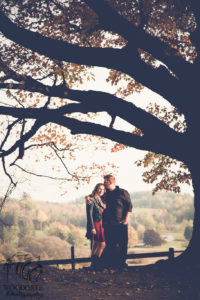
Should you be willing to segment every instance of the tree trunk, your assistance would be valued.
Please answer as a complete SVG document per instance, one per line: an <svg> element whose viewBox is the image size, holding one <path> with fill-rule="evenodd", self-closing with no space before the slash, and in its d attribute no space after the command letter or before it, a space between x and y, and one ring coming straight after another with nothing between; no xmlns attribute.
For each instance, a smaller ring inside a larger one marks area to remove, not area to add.
<svg viewBox="0 0 200 300"><path fill-rule="evenodd" d="M200 164L198 164L198 159L196 162L194 158L193 164L191 164L191 162L189 167L192 178L192 182L194 194L194 213L193 228L193 232L192 237L186 249L183 254L179 256L175 261L180 262L189 266L200 266Z"/></svg>

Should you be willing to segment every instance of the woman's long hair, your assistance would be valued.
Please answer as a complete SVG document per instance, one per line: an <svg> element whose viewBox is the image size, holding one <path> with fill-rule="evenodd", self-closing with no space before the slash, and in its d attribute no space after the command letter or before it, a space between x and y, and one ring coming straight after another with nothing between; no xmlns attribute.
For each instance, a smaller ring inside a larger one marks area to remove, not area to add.
<svg viewBox="0 0 200 300"><path fill-rule="evenodd" d="M100 185L101 187L101 185L105 187L103 183L98 183L95 187L90 196L94 198L95 198L95 199L104 209L106 206L101 197L98 195L97 191L99 187Z"/></svg>

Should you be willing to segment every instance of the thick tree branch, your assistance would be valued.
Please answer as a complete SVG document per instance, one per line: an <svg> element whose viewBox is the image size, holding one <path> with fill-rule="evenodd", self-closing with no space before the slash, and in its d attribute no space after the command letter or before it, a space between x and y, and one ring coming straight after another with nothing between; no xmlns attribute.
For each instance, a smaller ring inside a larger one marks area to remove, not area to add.
<svg viewBox="0 0 200 300"><path fill-rule="evenodd" d="M21 143L19 147L19 150L18 159L22 159L24 155L24 150L25 152L24 147L24 143ZM22 137L23 138L25 127L25 121L23 118L22 122L22 126L20 136L20 141Z"/></svg>
<svg viewBox="0 0 200 300"><path fill-rule="evenodd" d="M73 90L68 89L68 99L82 103L81 105L73 104L63 106L55 110L49 110L49 112L52 111L53 113L68 114L76 112L86 113L91 112L99 112L104 111L113 116L113 115L118 116L133 125L141 129L143 133L148 135L149 137L153 135L154 137L157 136L163 137L165 135L172 135L176 133L164 123L152 115L148 113L142 109L138 108L133 104L131 103L104 92L87 91ZM26 109L21 112L25 111L28 113L37 112L41 111L38 109ZM4 108L5 113L7 108Z"/></svg>
<svg viewBox="0 0 200 300"><path fill-rule="evenodd" d="M117 49L81 47L64 42L60 40L54 40L32 31L22 28L20 28L15 24L2 12L0 12L0 31L9 39L19 44L24 47L43 55L47 56L53 59L57 59L62 61L73 62L79 64L108 67L108 68L112 68L120 62L121 58L121 53L119 49Z"/></svg>
<svg viewBox="0 0 200 300"><path fill-rule="evenodd" d="M137 107L132 103L128 102L108 93L101 92L89 91L69 90L68 95L69 99L80 102L80 105L74 104L66 105L58 109L59 112L63 114L78 112L86 113L91 112L99 112L104 111L111 115L118 116L124 120L137 127L141 129L144 134L148 134L148 136L162 136L166 134L168 135L177 134L167 125L151 114L142 109Z"/></svg>
<svg viewBox="0 0 200 300"><path fill-rule="evenodd" d="M142 136L137 136L128 132L123 131L92 123L80 121L75 119L64 116L60 113L56 113L56 110L36 109L23 109L19 108L15 109L11 108L0 107L0 113L11 115L14 117L19 117L42 120L42 125L46 123L51 122L55 123L70 129L72 134L89 134L104 137L131 147L134 147L138 149L146 150L167 155L174 157L180 153L174 153L173 145L175 141L180 140L179 145L181 150L183 147L183 134L174 134L173 130L169 131L171 134L163 136L162 141L160 135L153 138L146 135ZM13 147L3 154L10 154ZM14 149L19 146L19 141L15 145ZM144 118L142 122L145 122Z"/></svg>
<svg viewBox="0 0 200 300"><path fill-rule="evenodd" d="M133 25L124 18L113 9L110 6L106 1L100 0L92 1L94 0L84 0L84 2L90 6L95 12L98 15L101 26L106 30L110 30L116 32L127 40L129 45L134 49L140 48L152 54L153 57L161 61L165 64L179 77L188 76L188 72L192 72L192 66L181 57L175 56L166 56L166 50L168 47L168 45L159 39L148 34L145 31L141 26L137 27Z"/></svg>
<svg viewBox="0 0 200 300"><path fill-rule="evenodd" d="M130 59L128 59L123 71L132 77L138 82L142 83L146 87L162 96L167 100L173 105L177 107L182 113L187 113L187 104L184 100L188 90L188 87L184 86L181 81L172 76L169 72L164 66L160 65L158 68L154 69L143 61L138 58L137 54L135 54L128 48L121 51L128 51L128 54L125 56Z"/></svg>
<svg viewBox="0 0 200 300"><path fill-rule="evenodd" d="M19 28L0 12L0 17L3 16L0 20L0 29L10 39L30 49L46 56L60 60L69 61L87 65L100 66L111 68L124 72L154 91L162 95L174 105L174 86L177 81L171 75L166 68L162 67L159 69L153 69L141 61L137 52L130 47L121 50L117 49L88 48L80 47L57 40L53 40L34 32L29 31L25 29ZM31 90L32 86L39 88L41 87L41 84L29 77L27 77L26 86L27 89ZM158 79L162 86L165 85L165 89L161 88L159 83L158 85ZM175 91L179 92L179 88L176 87ZM23 83L24 79L25 78L21 78Z"/></svg>
<svg viewBox="0 0 200 300"><path fill-rule="evenodd" d="M180 83L173 77L169 73L165 68L161 66L157 69L153 69L141 60L139 56L138 52L132 51L128 48L123 50L124 56L130 59L123 64L123 69L131 76L136 77L137 81L141 82L149 88L162 95L169 100L171 104L176 106L182 111L183 98L180 94L180 90L183 91L181 85L179 91L178 87ZM23 76L19 74L7 67L6 68L13 80L20 82L20 84L10 83L5 84L5 83L0 84L0 88L16 89L20 89L27 90L31 92L36 92L41 93L49 97L53 96L58 97L65 98L69 98L69 94L70 90L66 86L64 78L63 82L64 84L62 85L50 87L41 83L29 76ZM175 103L174 99L178 99L181 99L177 105L177 100ZM160 84L158 86L158 80Z"/></svg>
<svg viewBox="0 0 200 300"><path fill-rule="evenodd" d="M130 57L130 63L124 64L123 67L125 72L136 79L139 82L161 95L166 99L173 105L177 107L181 111L187 114L187 109L185 108L185 104L183 95L187 93L184 89L181 82L170 75L168 71L162 66L156 69L152 69L150 66L145 63L138 57L138 53L134 54L128 49L123 49L124 56ZM52 86L48 86L41 83L34 79L30 76L23 76L19 74L8 68L7 68L12 79L19 82L19 84L13 83L0 83L0 88L17 89L21 89L27 91L40 93L49 97L57 97L79 101L79 99L71 97L76 91L71 90L64 84L55 86L55 84ZM80 100L83 96L79 93ZM84 92L82 92L84 97Z"/></svg>
<svg viewBox="0 0 200 300"><path fill-rule="evenodd" d="M42 125L45 124L45 120L44 122L40 120L36 120L35 124L32 127L29 131L22 136L21 136L19 140L14 143L8 150L2 150L1 154L0 152L0 157L2 157L2 158L12 153L18 148L22 147L23 144L33 136ZM24 118L26 118L25 116L24 114ZM15 107L14 110L16 109ZM1 108L0 110L1 111ZM1 115L1 112L0 113Z"/></svg>
<svg viewBox="0 0 200 300"><path fill-rule="evenodd" d="M7 131L7 132L0 146L0 152L3 148L3 147L7 140L13 127L21 120L19 119L17 119L14 121L9 125L8 124Z"/></svg>
<svg viewBox="0 0 200 300"><path fill-rule="evenodd" d="M168 136L163 138L162 142L158 139L156 137L153 139L146 136L137 136L128 132L125 132L121 130L118 130L104 126L88 122L84 122L65 117L59 118L59 121L55 117L51 120L58 124L66 127L70 129L72 134L88 134L95 135L110 139L128 146L143 150L151 151L154 152L159 153L180 159L180 154L182 152L183 140L181 135L177 135L177 137L175 140L172 136ZM181 151L180 153L174 150L173 145L176 140L177 144L177 140L181 141L179 144ZM55 118L55 121L52 120Z"/></svg>

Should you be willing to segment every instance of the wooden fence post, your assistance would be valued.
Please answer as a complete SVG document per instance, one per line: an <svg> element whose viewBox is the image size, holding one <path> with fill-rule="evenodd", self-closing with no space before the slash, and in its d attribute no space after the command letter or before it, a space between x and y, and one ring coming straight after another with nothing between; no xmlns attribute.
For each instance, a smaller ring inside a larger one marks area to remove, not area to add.
<svg viewBox="0 0 200 300"><path fill-rule="evenodd" d="M173 259L174 257L174 248L169 248L169 253L168 257L169 259Z"/></svg>
<svg viewBox="0 0 200 300"><path fill-rule="evenodd" d="M72 270L76 269L75 268L74 254L74 246L71 246L71 252L72 266Z"/></svg>

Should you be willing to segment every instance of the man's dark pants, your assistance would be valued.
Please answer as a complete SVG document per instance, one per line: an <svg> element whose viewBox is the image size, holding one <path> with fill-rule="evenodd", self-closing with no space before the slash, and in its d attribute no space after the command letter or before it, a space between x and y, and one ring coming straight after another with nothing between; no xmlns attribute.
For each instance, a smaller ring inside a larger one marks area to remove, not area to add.
<svg viewBox="0 0 200 300"><path fill-rule="evenodd" d="M127 254L128 234L128 225L126 224L114 224L116 225L109 224L104 227L105 237L106 247L104 253L104 258L105 266L107 267L120 268L124 266L125 264Z"/></svg>

